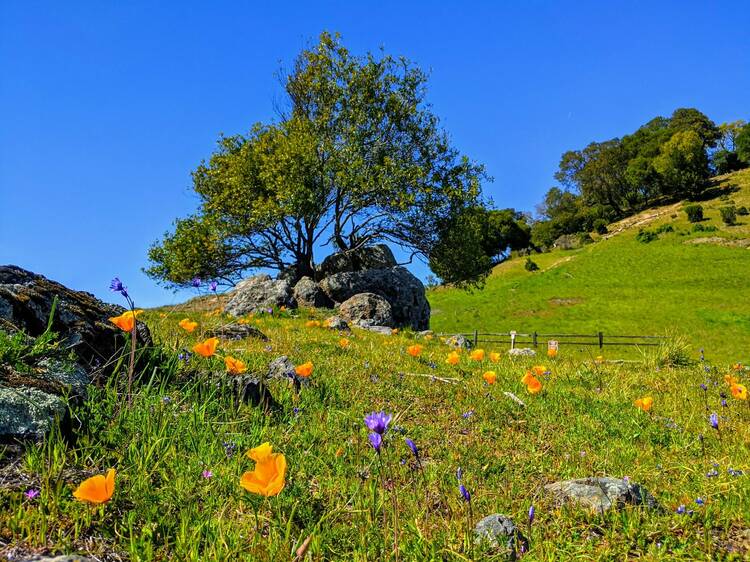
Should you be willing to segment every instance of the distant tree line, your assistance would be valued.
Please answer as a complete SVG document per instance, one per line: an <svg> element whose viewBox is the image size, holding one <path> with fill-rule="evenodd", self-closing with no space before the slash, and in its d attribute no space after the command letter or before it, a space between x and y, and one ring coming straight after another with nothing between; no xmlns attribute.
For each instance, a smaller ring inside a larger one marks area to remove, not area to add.
<svg viewBox="0 0 750 562"><path fill-rule="evenodd" d="M562 235L598 230L608 223L628 216L654 205L682 199L699 200L708 186L710 176L735 171L750 165L750 125L741 120L717 125L699 110L691 108L679 108L669 117L656 117L637 129L634 133L602 142L593 142L582 149L563 153L555 178L559 185L550 188L537 210L540 219L532 225L532 244L538 248L549 247Z"/></svg>

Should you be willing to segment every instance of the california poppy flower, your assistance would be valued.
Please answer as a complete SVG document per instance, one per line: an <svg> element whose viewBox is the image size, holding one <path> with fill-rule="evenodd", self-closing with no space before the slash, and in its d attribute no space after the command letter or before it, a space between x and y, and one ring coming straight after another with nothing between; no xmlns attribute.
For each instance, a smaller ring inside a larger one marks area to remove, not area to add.
<svg viewBox="0 0 750 562"><path fill-rule="evenodd" d="M500 360L501 356L501 354L497 352L490 352L489 355L489 360L494 363L496 363Z"/></svg>
<svg viewBox="0 0 750 562"><path fill-rule="evenodd" d="M460 361L460 356L457 352L453 351L448 356L445 362L450 365L457 365Z"/></svg>
<svg viewBox="0 0 750 562"><path fill-rule="evenodd" d="M226 356L224 360L226 368L229 373L238 375L243 373L247 371L246 364L242 361L238 359L234 358L230 356Z"/></svg>
<svg viewBox="0 0 750 562"><path fill-rule="evenodd" d="M729 385L731 385L730 386L739 382L737 378L729 374L728 374L724 376L725 383Z"/></svg>
<svg viewBox="0 0 750 562"><path fill-rule="evenodd" d="M532 376L530 380L526 384L528 392L532 394L538 394L542 389L542 384L539 380Z"/></svg>
<svg viewBox="0 0 750 562"><path fill-rule="evenodd" d="M344 349L348 348L350 344L350 340L346 338L341 338L339 341L339 346L343 349Z"/></svg>
<svg viewBox="0 0 750 562"><path fill-rule="evenodd" d="M553 358L557 356L558 352L558 350L554 348L549 348L547 351L547 355L549 358Z"/></svg>
<svg viewBox="0 0 750 562"><path fill-rule="evenodd" d="M198 325L198 323L194 321L189 320L188 318L183 318L178 324L179 326L185 330L190 333L192 333Z"/></svg>
<svg viewBox="0 0 750 562"><path fill-rule="evenodd" d="M495 371L487 371L483 373L483 378L488 385L490 385L495 384L497 376Z"/></svg>
<svg viewBox="0 0 750 562"><path fill-rule="evenodd" d="M320 321L316 320L310 320L306 322L305 326L309 328L316 327L320 327L321 325Z"/></svg>
<svg viewBox="0 0 750 562"><path fill-rule="evenodd" d="M485 356L485 351L482 349L475 349L470 353L470 357L471 359L476 361L480 361L484 360Z"/></svg>
<svg viewBox="0 0 750 562"><path fill-rule="evenodd" d="M196 353L206 358L210 357L214 355L219 341L217 337L212 337L200 343L194 345L192 349Z"/></svg>
<svg viewBox="0 0 750 562"><path fill-rule="evenodd" d="M100 474L84 480L73 493L74 497L79 500L94 504L99 504L104 503L110 500L114 492L116 471L112 468L107 471L106 477Z"/></svg>
<svg viewBox="0 0 750 562"><path fill-rule="evenodd" d="M730 389L732 394L734 398L742 400L747 400L748 396L747 388L743 385L738 383L734 383Z"/></svg>
<svg viewBox="0 0 750 562"><path fill-rule="evenodd" d="M272 447L268 442L263 444L247 452L247 456L256 462L254 471L243 473L239 484L247 491L268 497L276 495L282 491L285 485L285 478L287 463L284 454L272 453Z"/></svg>
<svg viewBox="0 0 750 562"><path fill-rule="evenodd" d="M638 399L634 401L634 405L638 408L647 413L651 408L654 402L652 396L646 396L646 397Z"/></svg>
<svg viewBox="0 0 750 562"><path fill-rule="evenodd" d="M540 376L546 373L548 371L547 370L546 366L542 366L538 365L532 368L533 371L536 376Z"/></svg>
<svg viewBox="0 0 750 562"><path fill-rule="evenodd" d="M136 319L139 315L143 313L143 310L139 310L131 311L129 310L118 316L109 318L109 321L116 325L117 327L126 332L132 332L135 325Z"/></svg>
<svg viewBox="0 0 750 562"><path fill-rule="evenodd" d="M522 384L527 385L528 385L529 381L533 379L535 377L534 376L531 371L526 371L525 375L523 376L521 380Z"/></svg>
<svg viewBox="0 0 750 562"><path fill-rule="evenodd" d="M297 375L303 377L307 378L312 374L313 370L313 363L309 361L295 367L295 371Z"/></svg>
<svg viewBox="0 0 750 562"><path fill-rule="evenodd" d="M424 349L422 345L416 344L414 345L408 346L406 350L409 355L413 357L417 357L422 353L423 349Z"/></svg>

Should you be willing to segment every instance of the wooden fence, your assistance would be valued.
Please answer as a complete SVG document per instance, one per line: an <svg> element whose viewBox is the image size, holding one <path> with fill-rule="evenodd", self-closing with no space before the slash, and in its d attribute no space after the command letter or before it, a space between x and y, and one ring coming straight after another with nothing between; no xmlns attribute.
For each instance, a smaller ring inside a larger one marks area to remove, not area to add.
<svg viewBox="0 0 750 562"><path fill-rule="evenodd" d="M508 344L512 347L531 347L538 348L540 343L546 346L548 341L556 341L560 345L596 346L601 349L605 346L657 346L670 338L666 336L638 335L621 335L605 334L600 331L594 334L577 334L543 333L534 332L528 333L514 331L506 332L475 332L458 334L454 333L442 333L437 335L444 337L455 335L461 335L473 341L474 346L480 343L495 343Z"/></svg>

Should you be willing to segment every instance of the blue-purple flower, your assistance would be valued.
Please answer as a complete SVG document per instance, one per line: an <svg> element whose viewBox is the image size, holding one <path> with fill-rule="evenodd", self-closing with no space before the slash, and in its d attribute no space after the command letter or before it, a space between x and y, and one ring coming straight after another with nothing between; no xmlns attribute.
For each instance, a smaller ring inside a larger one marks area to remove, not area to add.
<svg viewBox="0 0 750 562"><path fill-rule="evenodd" d="M686 513L686 506L683 504L676 509L676 513L682 515Z"/></svg>
<svg viewBox="0 0 750 562"><path fill-rule="evenodd" d="M405 438L405 441L407 445L410 449L414 455L416 459L419 459L419 456L418 449L414 441L409 438Z"/></svg>
<svg viewBox="0 0 750 562"><path fill-rule="evenodd" d="M212 292L216 292L217 290L218 284L216 281L212 281L209 286L209 288Z"/></svg>
<svg viewBox="0 0 750 562"><path fill-rule="evenodd" d="M695 501L696 504L700 506L703 506L705 503L704 499L699 497Z"/></svg>
<svg viewBox="0 0 750 562"><path fill-rule="evenodd" d="M463 484L460 484L459 489L459 491L463 499L469 504L471 500L471 496L469 492Z"/></svg>
<svg viewBox="0 0 750 562"><path fill-rule="evenodd" d="M460 482L463 476L462 469L461 467L458 467L456 473L457 480Z"/></svg>
<svg viewBox="0 0 750 562"><path fill-rule="evenodd" d="M718 430L719 428L719 421L718 416L716 413L712 413L709 418L710 424L714 429Z"/></svg>
<svg viewBox="0 0 750 562"><path fill-rule="evenodd" d="M127 290L127 286L126 288L118 277L114 277L110 284L110 290L114 292L118 292L127 299L129 296Z"/></svg>
<svg viewBox="0 0 750 562"><path fill-rule="evenodd" d="M382 437L380 433L371 432L368 437L371 445L375 451L379 454L382 444Z"/></svg>
<svg viewBox="0 0 750 562"><path fill-rule="evenodd" d="M375 433L381 435L385 433L392 418L392 416L383 411L379 412L373 412L366 416L364 420L367 427Z"/></svg>
<svg viewBox="0 0 750 562"><path fill-rule="evenodd" d="M37 489L32 488L25 491L24 494L25 497L30 500L34 500L36 498L40 495L40 491Z"/></svg>
<svg viewBox="0 0 750 562"><path fill-rule="evenodd" d="M533 523L535 516L535 508L533 504L530 507L528 514L528 520L529 526Z"/></svg>
<svg viewBox="0 0 750 562"><path fill-rule="evenodd" d="M201 285L201 279L197 276L193 278L192 282L192 286L196 288L200 287Z"/></svg>

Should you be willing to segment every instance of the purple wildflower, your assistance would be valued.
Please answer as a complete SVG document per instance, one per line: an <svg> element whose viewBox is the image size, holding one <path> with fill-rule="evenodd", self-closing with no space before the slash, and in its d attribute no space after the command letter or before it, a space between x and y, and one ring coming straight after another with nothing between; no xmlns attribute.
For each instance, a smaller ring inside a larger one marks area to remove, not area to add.
<svg viewBox="0 0 750 562"><path fill-rule="evenodd" d="M705 502L702 497L701 499L700 497L695 500L695 502L696 504L702 506L706 503Z"/></svg>
<svg viewBox="0 0 750 562"><path fill-rule="evenodd" d="M462 414L462 416L464 419L468 419L470 417L474 415L474 410L470 410Z"/></svg>
<svg viewBox="0 0 750 562"><path fill-rule="evenodd" d="M684 504L682 504L676 509L676 513L682 515L686 513L686 508Z"/></svg>
<svg viewBox="0 0 750 562"><path fill-rule="evenodd" d="M463 475L461 467L458 467L456 473L457 480L460 482L462 478Z"/></svg>
<svg viewBox="0 0 750 562"><path fill-rule="evenodd" d="M718 430L719 428L719 421L718 416L716 413L712 413L709 418L710 424L714 429Z"/></svg>
<svg viewBox="0 0 750 562"><path fill-rule="evenodd" d="M471 500L471 496L469 492L463 484L460 484L459 489L459 491L464 500L469 504Z"/></svg>
<svg viewBox="0 0 750 562"><path fill-rule="evenodd" d="M127 299L130 299L127 291L127 287L123 286L123 284L119 278L120 277L114 277L110 284L110 289L114 292L118 292Z"/></svg>
<svg viewBox="0 0 750 562"><path fill-rule="evenodd" d="M205 479L209 479L213 477L213 475L212 471L208 470L204 470L202 473L203 478Z"/></svg>
<svg viewBox="0 0 750 562"><path fill-rule="evenodd" d="M382 437L380 433L371 432L368 437L371 445L378 454L380 454L380 450L382 445Z"/></svg>
<svg viewBox="0 0 750 562"><path fill-rule="evenodd" d="M419 455L417 447L413 440L409 439L410 438L405 438L405 441L408 447L410 448L416 459L419 459Z"/></svg>
<svg viewBox="0 0 750 562"><path fill-rule="evenodd" d="M212 292L216 292L217 290L218 284L216 281L212 281L209 286L209 288Z"/></svg>
<svg viewBox="0 0 750 562"><path fill-rule="evenodd" d="M535 508L533 504L532 504L529 510L528 515L528 519L529 525L530 527L533 522L535 517Z"/></svg>
<svg viewBox="0 0 750 562"><path fill-rule="evenodd" d="M392 416L383 411L379 412L373 412L365 417L365 424L369 429L377 434L381 435L385 433L392 418Z"/></svg>
<svg viewBox="0 0 750 562"><path fill-rule="evenodd" d="M200 287L201 285L201 279L197 276L193 278L192 282L192 286L196 288Z"/></svg>
<svg viewBox="0 0 750 562"><path fill-rule="evenodd" d="M31 488L24 492L24 496L28 499L30 500L34 500L36 498L40 495L40 491L37 489Z"/></svg>
<svg viewBox="0 0 750 562"><path fill-rule="evenodd" d="M708 388L707 385L702 383L700 386L700 387L703 391L707 391Z"/></svg>

